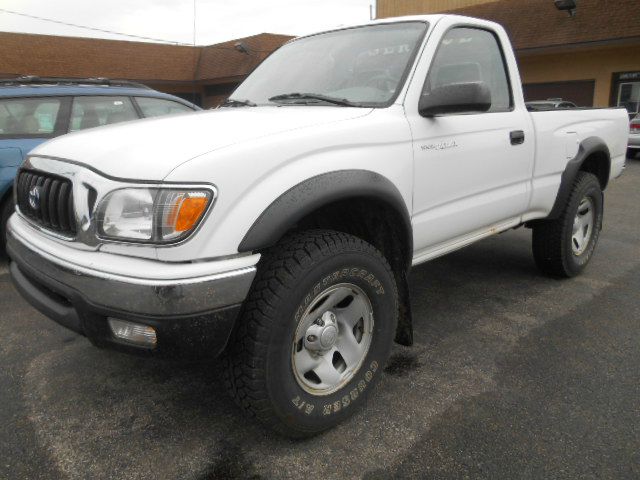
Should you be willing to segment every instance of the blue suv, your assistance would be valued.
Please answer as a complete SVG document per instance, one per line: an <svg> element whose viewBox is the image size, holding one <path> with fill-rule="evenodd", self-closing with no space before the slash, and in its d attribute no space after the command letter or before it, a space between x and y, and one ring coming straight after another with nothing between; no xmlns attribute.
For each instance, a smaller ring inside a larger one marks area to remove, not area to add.
<svg viewBox="0 0 640 480"><path fill-rule="evenodd" d="M124 121L189 111L200 110L197 106L180 98L159 92L137 83L99 78L93 79L69 79L26 77L12 79L0 79L0 253L4 252L6 223L13 210L12 186L16 172L30 150L46 140L66 133Z"/></svg>

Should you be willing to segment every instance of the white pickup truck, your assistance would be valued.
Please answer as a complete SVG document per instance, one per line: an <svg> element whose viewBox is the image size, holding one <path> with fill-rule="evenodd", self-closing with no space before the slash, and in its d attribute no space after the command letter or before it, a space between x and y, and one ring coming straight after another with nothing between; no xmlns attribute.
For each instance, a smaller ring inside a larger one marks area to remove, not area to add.
<svg viewBox="0 0 640 480"><path fill-rule="evenodd" d="M17 212L9 221L7 244L15 287L41 312L100 346L153 355L223 355L228 389L243 409L279 432L294 437L313 435L338 423L356 410L380 376L394 340L406 346L412 344L412 321L407 281L412 267L497 233L523 225L533 229L533 257L544 274L568 278L581 272L592 257L602 227L604 190L624 169L629 119L623 109L582 109L529 113L525 106L516 60L505 31L498 24L461 16L437 15L390 19L294 39L272 54L239 86L222 109L133 122L62 136L35 149L22 167L15 188Z"/></svg>

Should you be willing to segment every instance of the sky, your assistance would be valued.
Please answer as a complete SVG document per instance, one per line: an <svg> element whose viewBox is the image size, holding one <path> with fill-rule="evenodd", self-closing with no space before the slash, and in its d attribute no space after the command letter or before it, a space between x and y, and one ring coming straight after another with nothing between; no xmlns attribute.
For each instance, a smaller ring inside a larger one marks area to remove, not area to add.
<svg viewBox="0 0 640 480"><path fill-rule="evenodd" d="M2 9L74 24L146 37L190 44L193 40L193 0L0 0L0 31L57 35L107 38L123 40L138 40L132 38L56 24L3 12ZM369 4L375 4L375 0L196 0L196 44L206 45L266 32L293 35L300 35L352 23L368 21L370 16Z"/></svg>

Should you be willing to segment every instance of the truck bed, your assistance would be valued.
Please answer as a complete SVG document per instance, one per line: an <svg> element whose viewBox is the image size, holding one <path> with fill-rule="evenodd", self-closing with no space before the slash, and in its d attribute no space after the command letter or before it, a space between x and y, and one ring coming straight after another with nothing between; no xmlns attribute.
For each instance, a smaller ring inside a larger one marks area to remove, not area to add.
<svg viewBox="0 0 640 480"><path fill-rule="evenodd" d="M624 168L628 138L628 114L624 108L581 108L577 109L530 112L534 128L536 140L532 180L532 196L529 210L532 218L537 215L546 216L551 210L559 188L562 174L565 170L568 162L576 157L581 142L590 137L598 137L610 148L611 165L610 178L615 178L621 174ZM566 162L559 162L563 157Z"/></svg>

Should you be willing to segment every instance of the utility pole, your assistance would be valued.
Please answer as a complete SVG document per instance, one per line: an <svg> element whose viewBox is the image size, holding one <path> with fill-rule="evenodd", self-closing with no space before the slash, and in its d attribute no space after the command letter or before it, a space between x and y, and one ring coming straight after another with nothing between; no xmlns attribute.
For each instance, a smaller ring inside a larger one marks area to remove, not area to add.
<svg viewBox="0 0 640 480"><path fill-rule="evenodd" d="M197 20L196 1L198 0L193 0L193 15L192 38L192 47L194 58L193 74L192 87L192 103L202 106L197 100L198 95L197 90L197 82L196 78L197 74L199 57L199 52L196 46L196 32Z"/></svg>

